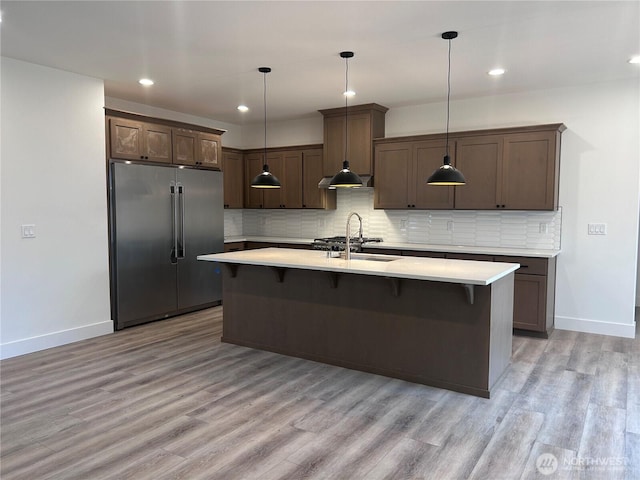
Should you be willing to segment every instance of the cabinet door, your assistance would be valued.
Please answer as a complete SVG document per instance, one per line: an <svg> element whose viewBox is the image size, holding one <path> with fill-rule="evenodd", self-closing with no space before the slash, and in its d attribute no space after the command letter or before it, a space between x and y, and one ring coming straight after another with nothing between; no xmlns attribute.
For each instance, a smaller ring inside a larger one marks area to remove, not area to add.
<svg viewBox="0 0 640 480"><path fill-rule="evenodd" d="M323 175L323 171L322 157L323 153L322 149L312 149L302 151L302 208L325 208L326 204L326 200L327 190L322 190L317 186ZM333 194L335 197L335 190Z"/></svg>
<svg viewBox="0 0 640 480"><path fill-rule="evenodd" d="M251 183L255 177L262 172L264 162L263 161L263 153L254 153L245 155L245 208L263 208L263 189L255 188L251 188Z"/></svg>
<svg viewBox="0 0 640 480"><path fill-rule="evenodd" d="M501 208L500 199L497 198L498 187L501 183L502 171L503 136L496 135L494 136L483 136L463 138L456 141L456 155L455 160L456 166L463 174L467 182L464 186L455 187L455 209L472 209L481 210Z"/></svg>
<svg viewBox="0 0 640 480"><path fill-rule="evenodd" d="M350 169L357 174L372 174L372 140L371 113L352 113L348 114L347 132L348 142L346 146L347 159L350 164ZM340 170L345 159L345 116L330 116L324 118L324 166L323 170L324 176L333 176Z"/></svg>
<svg viewBox="0 0 640 480"><path fill-rule="evenodd" d="M403 209L415 207L412 203L415 193L415 174L412 143L408 142L378 144L375 149L375 175L374 208L383 209ZM408 193L411 188L411 195Z"/></svg>
<svg viewBox="0 0 640 480"><path fill-rule="evenodd" d="M243 198L244 170L243 159L241 153L229 152L224 152L222 165L223 173L224 203L224 208L243 208Z"/></svg>
<svg viewBox="0 0 640 480"><path fill-rule="evenodd" d="M155 162L166 163L172 163L172 129L169 127L161 125L148 124L144 123L144 159Z"/></svg>
<svg viewBox="0 0 640 480"><path fill-rule="evenodd" d="M514 301L513 328L542 332L546 331L545 323L546 319L545 307L546 305L546 285L547 277L540 275L516 274L514 284Z"/></svg>
<svg viewBox="0 0 640 480"><path fill-rule="evenodd" d="M302 208L303 191L302 188L303 167L302 160L302 151L285 151L282 156L283 169L281 182L282 186L280 190L280 201L283 208Z"/></svg>
<svg viewBox="0 0 640 480"><path fill-rule="evenodd" d="M443 159L445 154L446 148L445 142L441 140L414 142L414 151L413 156L416 163L415 176L414 180L415 184L415 201L413 202L417 208L428 209L452 209L454 205L454 187L448 186L443 186L427 185L427 180L432 173L443 164ZM455 159L455 145L450 141L449 150L450 158Z"/></svg>
<svg viewBox="0 0 640 480"><path fill-rule="evenodd" d="M556 170L557 164L555 156L556 132L531 132L533 133L509 134L504 136L503 176L501 186L502 202L508 209L525 210L553 210L556 206L557 174Z"/></svg>
<svg viewBox="0 0 640 480"><path fill-rule="evenodd" d="M172 133L173 147L173 163L181 165L196 165L196 160L197 132L191 130L181 129L174 129Z"/></svg>
<svg viewBox="0 0 640 480"><path fill-rule="evenodd" d="M358 114L352 114L348 115L348 134L347 157L350 163L350 167L352 171L360 175L365 174L371 175L373 171L372 168L372 144L371 121L371 114L367 113L360 113Z"/></svg>
<svg viewBox="0 0 640 480"><path fill-rule="evenodd" d="M196 165L214 169L220 169L220 160L222 155L221 148L220 136L218 135L208 133L198 132L197 138L196 159Z"/></svg>
<svg viewBox="0 0 640 480"><path fill-rule="evenodd" d="M344 117L324 117L324 127L323 176L334 176L338 171L342 169L342 164L345 155L344 134Z"/></svg>
<svg viewBox="0 0 640 480"><path fill-rule="evenodd" d="M110 126L110 142L111 158L130 160L139 160L144 159L144 136L142 123L120 118L110 118L109 122Z"/></svg>
<svg viewBox="0 0 640 480"><path fill-rule="evenodd" d="M430 258L445 258L446 256L445 252L436 252L417 250L403 250L402 253L403 256L425 257Z"/></svg>
<svg viewBox="0 0 640 480"><path fill-rule="evenodd" d="M282 200L282 193L286 183L284 172L284 158L282 153L268 152L267 155L267 162L270 172L281 182L281 189L263 189L263 208L282 208L283 203Z"/></svg>

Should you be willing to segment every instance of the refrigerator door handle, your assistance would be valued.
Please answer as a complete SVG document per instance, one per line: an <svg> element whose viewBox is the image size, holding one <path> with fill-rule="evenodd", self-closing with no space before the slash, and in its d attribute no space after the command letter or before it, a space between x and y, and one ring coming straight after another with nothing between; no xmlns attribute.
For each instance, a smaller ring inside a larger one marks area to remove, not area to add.
<svg viewBox="0 0 640 480"><path fill-rule="evenodd" d="M176 186L174 182L170 182L170 187L171 209L171 220L172 232L171 236L172 240L172 245L170 257L172 265L173 264L177 263L178 242L177 227L177 215L176 192Z"/></svg>
<svg viewBox="0 0 640 480"><path fill-rule="evenodd" d="M178 193L178 197L180 216L179 225L180 239L177 243L178 247L177 254L177 258L181 259L185 257L185 197L185 191L184 187L181 183L177 183Z"/></svg>

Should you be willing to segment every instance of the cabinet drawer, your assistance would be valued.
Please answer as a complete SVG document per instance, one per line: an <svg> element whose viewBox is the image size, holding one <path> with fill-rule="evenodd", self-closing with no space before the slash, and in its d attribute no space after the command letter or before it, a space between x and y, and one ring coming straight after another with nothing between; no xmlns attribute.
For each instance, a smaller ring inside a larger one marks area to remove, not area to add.
<svg viewBox="0 0 640 480"><path fill-rule="evenodd" d="M454 253L447 253L445 258L452 259L466 260L481 261L487 261L489 262L494 261L494 257L490 255L478 254Z"/></svg>
<svg viewBox="0 0 640 480"><path fill-rule="evenodd" d="M245 242L230 242L224 244L224 252L240 251L245 249Z"/></svg>
<svg viewBox="0 0 640 480"><path fill-rule="evenodd" d="M420 251L422 250L406 250L401 252L403 256L425 257L434 258L445 258L445 252Z"/></svg>
<svg viewBox="0 0 640 480"><path fill-rule="evenodd" d="M548 271L548 259L544 258L524 257L497 256L493 259L497 262L514 263L520 263L520 268L514 273L519 274L547 275Z"/></svg>

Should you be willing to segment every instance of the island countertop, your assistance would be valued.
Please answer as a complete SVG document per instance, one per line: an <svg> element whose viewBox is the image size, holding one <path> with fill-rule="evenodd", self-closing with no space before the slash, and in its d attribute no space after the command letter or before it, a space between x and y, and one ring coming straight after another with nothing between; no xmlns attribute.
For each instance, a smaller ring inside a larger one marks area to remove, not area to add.
<svg viewBox="0 0 640 480"><path fill-rule="evenodd" d="M491 262L372 254L352 254L352 260L328 257L326 252L322 251L279 248L265 248L197 256L198 260L226 263L264 266L333 272L430 281L476 285L489 285L517 270L520 265L516 263Z"/></svg>

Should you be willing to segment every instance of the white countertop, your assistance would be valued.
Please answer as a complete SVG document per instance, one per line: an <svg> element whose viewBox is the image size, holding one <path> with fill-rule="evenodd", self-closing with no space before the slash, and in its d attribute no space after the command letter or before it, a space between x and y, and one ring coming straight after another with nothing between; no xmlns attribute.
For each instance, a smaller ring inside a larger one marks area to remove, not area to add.
<svg viewBox="0 0 640 480"><path fill-rule="evenodd" d="M561 250L541 249L531 249L504 247L478 246L463 246L453 245L431 244L388 242L383 242L379 243L368 243L363 246L368 249L379 249L408 250L454 253L461 253L526 257L553 258L559 254ZM254 236L238 237L225 237L225 243L248 241L271 243L309 244L314 240L309 238L272 237Z"/></svg>
<svg viewBox="0 0 640 480"><path fill-rule="evenodd" d="M340 258L328 258L325 251L279 248L258 249L197 256L198 260L228 263L266 266L368 275L476 285L488 285L518 269L520 264L402 256L367 254L353 254L353 259L348 261Z"/></svg>

